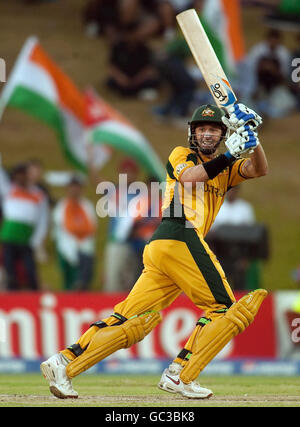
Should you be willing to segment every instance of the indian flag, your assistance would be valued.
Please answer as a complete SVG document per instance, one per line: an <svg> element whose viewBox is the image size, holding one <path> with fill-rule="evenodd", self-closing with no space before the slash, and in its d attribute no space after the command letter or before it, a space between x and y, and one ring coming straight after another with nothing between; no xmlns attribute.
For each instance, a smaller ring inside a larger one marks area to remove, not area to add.
<svg viewBox="0 0 300 427"><path fill-rule="evenodd" d="M86 171L88 157L86 144L85 105L85 97L72 82L47 55L35 37L30 37L25 43L18 57L14 67L0 97L0 118L6 106L18 108L44 122L55 130L63 152L69 161L80 170ZM102 153L98 153L98 157L103 163L110 157L107 151L103 146Z"/></svg>
<svg viewBox="0 0 300 427"><path fill-rule="evenodd" d="M239 0L205 0L201 16L201 21L206 32L223 67L226 74L230 77L234 75L236 63L242 60L245 54L245 50L241 20L241 14Z"/></svg>
<svg viewBox="0 0 300 427"><path fill-rule="evenodd" d="M0 118L6 106L18 108L44 122L55 130L63 152L69 161L76 167L85 172L91 157L90 150L90 143L93 143L93 164L99 168L111 157L112 147L116 148L133 157L151 174L161 178L163 168L159 159L149 143L139 131L112 107L89 90L82 93L71 80L49 57L35 37L30 37L24 45L0 97Z"/></svg>
<svg viewBox="0 0 300 427"><path fill-rule="evenodd" d="M97 146L104 143L114 148L135 159L137 163L150 175L161 181L165 180L165 168L160 159L149 142L140 131L135 128L131 122L102 99L92 89L86 90L87 104L87 123L89 127L89 134L88 138L91 143Z"/></svg>

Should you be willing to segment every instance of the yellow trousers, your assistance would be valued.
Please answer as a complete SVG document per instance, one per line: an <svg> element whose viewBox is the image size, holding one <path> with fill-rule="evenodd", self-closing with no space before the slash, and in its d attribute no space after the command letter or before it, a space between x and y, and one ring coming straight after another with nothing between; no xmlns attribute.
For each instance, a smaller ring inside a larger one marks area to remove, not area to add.
<svg viewBox="0 0 300 427"><path fill-rule="evenodd" d="M119 313L126 317L130 317L136 314L141 314L149 310L161 310L170 305L182 292L188 296L198 308L205 311L205 317L213 318L216 311L228 308L236 301L219 262L202 237L197 235L196 231L191 228L182 228L181 224L174 224L174 220L164 220L160 229L165 227L165 233L160 233L157 237L170 236L174 239L153 239L145 248L143 258L145 268L140 277L125 300L115 306L115 312ZM175 229L173 233L168 232L168 228ZM175 240L174 237L180 238L183 240ZM176 225L178 229L176 234Z"/></svg>
<svg viewBox="0 0 300 427"><path fill-rule="evenodd" d="M185 293L200 310L204 310L204 317L213 320L221 315L220 313L230 307L235 300L234 296L225 276L223 269L203 238L196 233L195 229L186 227L182 222L171 219L165 219L155 233L151 241L145 248L143 257L144 265L144 270L132 289L127 298L114 307L114 311L125 318L129 318L152 310L159 311L170 305L181 293ZM81 352L88 344L92 336L99 330L97 326L92 326L77 342ZM185 348L190 350L196 337L198 326L191 336ZM116 324L117 318L111 317L103 321L109 325ZM76 357L69 349L62 352L72 360Z"/></svg>

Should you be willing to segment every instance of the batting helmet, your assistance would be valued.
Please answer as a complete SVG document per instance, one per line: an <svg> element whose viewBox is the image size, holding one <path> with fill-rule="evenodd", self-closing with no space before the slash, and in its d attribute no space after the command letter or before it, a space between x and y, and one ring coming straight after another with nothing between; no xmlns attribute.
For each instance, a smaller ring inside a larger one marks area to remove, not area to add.
<svg viewBox="0 0 300 427"><path fill-rule="evenodd" d="M220 125L222 129L222 135L219 142L216 147L225 139L229 136L229 130L222 120L222 117L226 117L226 113L224 109L217 107L213 105L207 104L199 107L195 110L193 114L190 122L188 122L189 127L188 130L188 140L190 148L196 151L200 150L195 135L195 129L199 123L216 123ZM210 153L205 153L205 149L201 151L205 154L212 154Z"/></svg>

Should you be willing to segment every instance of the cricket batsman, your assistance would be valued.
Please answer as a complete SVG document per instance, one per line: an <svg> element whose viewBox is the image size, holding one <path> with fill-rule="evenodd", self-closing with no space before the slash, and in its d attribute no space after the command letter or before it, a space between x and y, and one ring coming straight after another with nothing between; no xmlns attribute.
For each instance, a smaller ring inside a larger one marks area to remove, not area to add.
<svg viewBox="0 0 300 427"><path fill-rule="evenodd" d="M214 221L228 190L246 180L266 175L268 170L267 160L256 131L262 120L260 116L242 104L236 104L227 112L213 105L204 105L196 109L189 124L188 147L179 146L174 148L169 157L166 168L167 174L161 223L145 248L143 256L144 270L127 297L114 307L114 314L105 319L97 321L72 345L51 357L41 364L41 371L49 383L50 390L57 398L75 398L79 396L72 386L72 379L119 349L127 348L140 341L156 327L161 320L160 311L171 304L183 291L204 314L197 322L194 330L183 348L168 368L163 373L158 386L162 390L189 398L202 399L209 398L214 392L199 385L196 380L203 369L233 337L242 332L252 323L268 291L259 289L236 301L222 267L204 239ZM224 141L227 151L223 154L218 154L219 145Z"/></svg>

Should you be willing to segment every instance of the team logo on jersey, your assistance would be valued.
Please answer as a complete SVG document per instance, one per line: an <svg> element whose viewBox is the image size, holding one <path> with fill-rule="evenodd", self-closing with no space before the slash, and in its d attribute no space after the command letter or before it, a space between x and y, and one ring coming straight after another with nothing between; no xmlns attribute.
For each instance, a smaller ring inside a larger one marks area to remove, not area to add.
<svg viewBox="0 0 300 427"><path fill-rule="evenodd" d="M206 117L205 116L213 117L215 113L214 111L209 108L206 108L204 111L203 109L202 116Z"/></svg>
<svg viewBox="0 0 300 427"><path fill-rule="evenodd" d="M188 166L186 163L181 163L183 164L179 164L176 168L176 174L179 175L182 170Z"/></svg>

